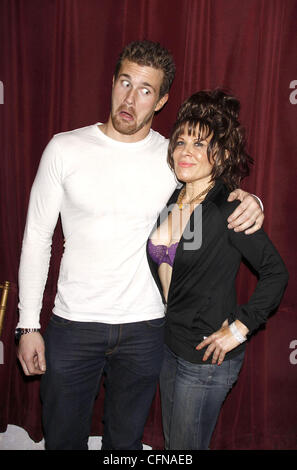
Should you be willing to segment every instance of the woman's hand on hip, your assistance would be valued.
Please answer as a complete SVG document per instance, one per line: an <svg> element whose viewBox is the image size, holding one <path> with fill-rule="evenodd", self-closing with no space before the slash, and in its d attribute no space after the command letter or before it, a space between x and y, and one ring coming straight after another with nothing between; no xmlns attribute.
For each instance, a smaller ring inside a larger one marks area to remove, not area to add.
<svg viewBox="0 0 297 470"><path fill-rule="evenodd" d="M229 327L228 320L225 320L219 330L209 336L196 346L197 351L207 347L203 357L203 361L206 361L212 354L212 364L216 363L219 365L222 363L225 357L226 353L232 350L237 347L240 343L235 337L231 331ZM240 328L243 335L247 335L248 329L237 319L236 322Z"/></svg>

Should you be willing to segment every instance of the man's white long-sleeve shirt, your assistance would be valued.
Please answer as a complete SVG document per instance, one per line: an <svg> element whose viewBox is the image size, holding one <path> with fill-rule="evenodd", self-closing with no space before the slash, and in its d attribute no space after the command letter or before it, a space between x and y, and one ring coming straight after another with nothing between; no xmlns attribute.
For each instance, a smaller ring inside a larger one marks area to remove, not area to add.
<svg viewBox="0 0 297 470"><path fill-rule="evenodd" d="M176 186L176 181L166 161L168 141L152 129L144 140L134 143L122 143L107 137L100 129L98 124L55 135L48 144L43 154L31 192L27 220L23 242L19 273L19 308L20 316L18 327L31 328L40 326L39 318L45 284L47 279L51 250L52 236L60 213L65 242L64 251L61 263L54 309L55 314L74 321L92 321L117 324L154 319L164 316L160 295L150 273L146 257L146 242L158 215Z"/></svg>

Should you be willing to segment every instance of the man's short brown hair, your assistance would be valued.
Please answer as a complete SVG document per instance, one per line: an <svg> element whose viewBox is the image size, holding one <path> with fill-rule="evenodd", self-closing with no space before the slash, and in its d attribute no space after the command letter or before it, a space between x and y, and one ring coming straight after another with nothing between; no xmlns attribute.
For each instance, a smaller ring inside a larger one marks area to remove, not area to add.
<svg viewBox="0 0 297 470"><path fill-rule="evenodd" d="M164 75L160 90L160 94L159 98L161 98L167 93L168 93L175 75L175 66L173 58L167 49L164 48L158 43L146 40L141 41L135 41L130 43L124 48L119 57L116 66L114 75L116 80L123 61L126 59L141 66L149 66L163 71Z"/></svg>

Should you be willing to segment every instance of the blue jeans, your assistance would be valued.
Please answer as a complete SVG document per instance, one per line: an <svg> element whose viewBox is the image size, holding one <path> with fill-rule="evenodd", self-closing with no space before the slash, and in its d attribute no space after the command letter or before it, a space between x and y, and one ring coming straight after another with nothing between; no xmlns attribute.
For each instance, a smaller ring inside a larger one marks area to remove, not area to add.
<svg viewBox="0 0 297 470"><path fill-rule="evenodd" d="M104 435L102 441L102 449L142 449L141 441L145 424L156 389L163 357L164 339L164 319L115 325L96 323L70 321L53 315L44 336L45 342L47 369L41 381L41 393L45 446L47 450L87 450L94 402L99 390L102 371L106 370L104 414Z"/></svg>
<svg viewBox="0 0 297 470"><path fill-rule="evenodd" d="M216 364L195 364L184 360L173 353L166 345L165 348L164 359L160 377L160 385L162 408L163 427L165 439L165 450L208 450L212 434L223 402L228 392L236 381L244 359L244 352L239 354L236 358L224 361L220 366Z"/></svg>

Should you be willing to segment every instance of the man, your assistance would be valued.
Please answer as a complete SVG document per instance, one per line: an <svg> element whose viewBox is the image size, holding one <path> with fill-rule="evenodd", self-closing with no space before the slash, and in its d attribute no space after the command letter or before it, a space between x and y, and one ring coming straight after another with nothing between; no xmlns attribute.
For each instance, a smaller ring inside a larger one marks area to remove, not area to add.
<svg viewBox="0 0 297 470"><path fill-rule="evenodd" d="M106 372L103 449L140 449L144 426L157 385L163 353L164 310L158 291L150 274L146 258L146 241L158 214L175 188L176 182L166 163L167 140L151 128L154 113L162 108L167 100L175 69L172 56L158 44L145 41L130 44L123 50L116 67L112 89L111 112L106 123L93 125L54 136L45 149L31 193L19 272L20 300L19 304L20 318L17 330L20 336L18 356L26 375L43 374L41 385L46 449L87 449L93 405L98 389L103 368ZM39 332L39 316L48 269L52 235L60 213L65 241L65 248L61 264L54 313L45 334L45 344ZM245 199L233 215L240 230L244 230L255 222L254 231L263 223L263 215L253 197L241 192L240 197Z"/></svg>

